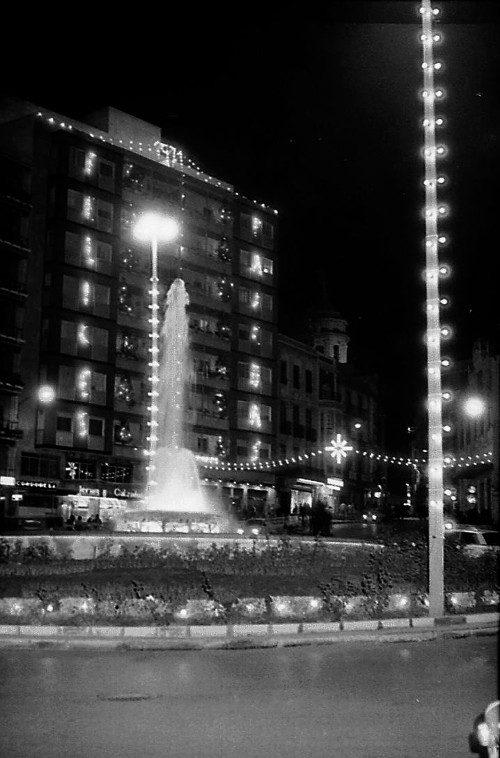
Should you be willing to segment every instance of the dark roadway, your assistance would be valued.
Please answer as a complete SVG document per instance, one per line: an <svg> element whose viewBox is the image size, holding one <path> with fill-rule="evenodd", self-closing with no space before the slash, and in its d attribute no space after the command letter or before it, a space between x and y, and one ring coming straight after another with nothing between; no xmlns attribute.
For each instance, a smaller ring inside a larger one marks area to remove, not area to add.
<svg viewBox="0 0 500 758"><path fill-rule="evenodd" d="M2 716L0 755L10 758L166 758L219 758L306 757L379 758L459 758L469 756L467 736L474 717L497 695L497 636L404 643L354 642L289 648L230 651L106 652L33 650L0 652L0 705Z"/></svg>

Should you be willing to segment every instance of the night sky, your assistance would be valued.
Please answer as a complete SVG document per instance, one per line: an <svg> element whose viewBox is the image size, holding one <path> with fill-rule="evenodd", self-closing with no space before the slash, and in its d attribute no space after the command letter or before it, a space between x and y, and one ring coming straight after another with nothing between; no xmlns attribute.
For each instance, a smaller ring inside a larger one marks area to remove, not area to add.
<svg viewBox="0 0 500 758"><path fill-rule="evenodd" d="M334 2L324 3L207 5L202 11L188 4L183 10L120 11L119 17L102 23L86 11L78 24L68 18L63 39L53 30L41 35L34 20L23 33L31 70L4 65L4 91L77 119L108 104L163 127L163 139L179 145L204 171L234 184L238 192L278 209L280 222L280 330L298 337L308 309L316 303L323 283L331 305L349 321L351 358L364 370L378 372L388 417L388 450L397 454L407 452L406 429L425 400L423 194L421 67L420 21L417 2ZM443 319L455 332L445 351L453 360L469 357L473 337L498 333L500 319L496 303L499 268L495 235L499 213L497 185L500 174L500 28L496 2L440 2L444 41L435 54L445 63L437 81L448 93L441 109L447 123L441 134L450 152L441 165L450 182L438 197L450 205L450 215L439 227L451 240L442 258L452 265L452 275L443 288L453 302Z"/></svg>

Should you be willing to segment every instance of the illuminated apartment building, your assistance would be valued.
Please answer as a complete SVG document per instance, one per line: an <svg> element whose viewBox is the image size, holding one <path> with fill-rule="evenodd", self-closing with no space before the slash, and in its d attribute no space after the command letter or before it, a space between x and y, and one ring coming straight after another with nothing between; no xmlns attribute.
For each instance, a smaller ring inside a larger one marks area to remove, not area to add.
<svg viewBox="0 0 500 758"><path fill-rule="evenodd" d="M260 470L274 457L277 428L277 296L276 211L240 196L230 184L203 173L176 147L163 142L160 128L109 107L78 122L29 103L6 98L0 105L0 153L2 165L0 245L5 276L0 292L3 360L0 370L2 503L4 513L34 514L60 501L77 502L93 512L113 499L136 501L144 495L149 399L151 253L147 245L134 240L133 225L142 212L154 210L178 219L182 232L174 242L159 246L159 284L161 304L174 277L183 277L190 300L188 308L192 359L186 402L186 444L198 457L201 478L210 492L239 511L251 504L264 511L274 500L274 472ZM37 396L41 387L54 389L54 398Z"/></svg>

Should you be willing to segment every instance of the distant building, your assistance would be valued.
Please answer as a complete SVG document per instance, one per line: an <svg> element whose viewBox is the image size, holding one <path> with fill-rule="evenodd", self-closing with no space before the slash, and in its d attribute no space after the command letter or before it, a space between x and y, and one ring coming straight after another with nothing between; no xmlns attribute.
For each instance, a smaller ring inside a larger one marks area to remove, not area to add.
<svg viewBox="0 0 500 758"><path fill-rule="evenodd" d="M485 523L492 521L498 523L499 515L499 448L500 436L499 413L500 385L500 356L492 344L484 340L477 340L473 346L471 360L461 362L451 386L453 394L448 415L452 431L445 451L454 457L454 467L445 470L447 489L446 498L462 521ZM468 415L464 406L465 401L472 397L483 400L484 410L476 416Z"/></svg>
<svg viewBox="0 0 500 758"><path fill-rule="evenodd" d="M279 341L279 377L280 397L279 458L289 463L279 479L279 494L282 510L294 510L302 503L312 504L317 499L324 500L335 515L360 512L369 507L384 506L386 465L379 460L383 449L383 419L379 409L377 385L374 378L361 375L348 363L348 346L347 323L338 313L324 309L317 312L311 323L310 346L280 334ZM338 439L345 450L345 457L340 451L338 458L324 449L336 444Z"/></svg>

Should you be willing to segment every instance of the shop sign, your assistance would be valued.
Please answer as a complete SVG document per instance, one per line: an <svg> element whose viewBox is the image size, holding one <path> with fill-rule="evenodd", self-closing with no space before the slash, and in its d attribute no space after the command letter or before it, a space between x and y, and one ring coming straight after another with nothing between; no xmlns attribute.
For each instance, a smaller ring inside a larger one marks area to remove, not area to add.
<svg viewBox="0 0 500 758"><path fill-rule="evenodd" d="M128 490L120 488L115 488L112 494L116 497L133 498L142 498L144 495L136 490Z"/></svg>
<svg viewBox="0 0 500 758"><path fill-rule="evenodd" d="M36 481L32 481L16 480L16 486L26 488L50 489L51 490L57 489L58 484L53 482Z"/></svg>
<svg viewBox="0 0 500 758"><path fill-rule="evenodd" d="M16 482L15 477L2 475L1 477L0 475L0 485L7 486L15 486Z"/></svg>
<svg viewBox="0 0 500 758"><path fill-rule="evenodd" d="M330 477L328 478L327 479L327 484L331 486L334 490L339 491L343 488L344 484L343 480L339 478L335 477Z"/></svg>
<svg viewBox="0 0 500 758"><path fill-rule="evenodd" d="M82 496L93 497L111 497L134 498L142 498L143 494L136 490L129 490L116 487L112 493L106 489L88 487L80 486L78 494Z"/></svg>
<svg viewBox="0 0 500 758"><path fill-rule="evenodd" d="M101 497L101 490L98 488L93 488L85 487L80 485L78 494L83 496L94 497ZM102 490L102 496L106 497L106 490Z"/></svg>

